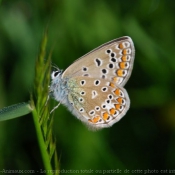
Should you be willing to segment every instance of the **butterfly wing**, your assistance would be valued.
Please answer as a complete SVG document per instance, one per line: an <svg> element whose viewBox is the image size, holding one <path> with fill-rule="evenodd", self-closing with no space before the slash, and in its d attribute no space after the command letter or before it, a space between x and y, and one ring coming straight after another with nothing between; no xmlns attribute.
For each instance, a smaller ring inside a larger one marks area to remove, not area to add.
<svg viewBox="0 0 175 175"><path fill-rule="evenodd" d="M87 125L88 125L90 129L95 130L112 126L115 123L121 119L125 114L129 108L130 104L130 101L127 93L124 88L115 86L115 85L110 82L103 79L92 78L88 77L77 77L69 79L68 84L69 89L71 89L68 98L69 101L72 106L71 110L75 116Z"/></svg>
<svg viewBox="0 0 175 175"><path fill-rule="evenodd" d="M133 66L135 51L133 42L131 38L127 36L126 36L111 41L93 50L87 54L78 59L63 72L62 77L63 78L79 77L80 76L94 78L100 78L105 79L111 81L116 85L124 86L127 81L130 77Z"/></svg>
<svg viewBox="0 0 175 175"><path fill-rule="evenodd" d="M128 95L126 91L123 87L129 78L133 67L134 58L135 54L134 45L130 37L127 36L116 39L101 46L95 49L77 60L64 71L61 77L61 82L64 84L61 92L65 90L67 94L64 104L71 110L74 115L86 124L92 129L98 129L111 126L122 118L128 110L130 105L130 101Z"/></svg>

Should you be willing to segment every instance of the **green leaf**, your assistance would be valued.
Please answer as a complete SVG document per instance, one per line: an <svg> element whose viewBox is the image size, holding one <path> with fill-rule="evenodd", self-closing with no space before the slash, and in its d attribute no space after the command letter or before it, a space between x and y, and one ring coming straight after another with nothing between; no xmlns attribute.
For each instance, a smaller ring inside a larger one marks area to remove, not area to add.
<svg viewBox="0 0 175 175"><path fill-rule="evenodd" d="M25 102L17 104L2 108L0 111L0 121L2 121L12 119L25 115L29 113L33 110L33 108L30 103L30 102L28 103Z"/></svg>

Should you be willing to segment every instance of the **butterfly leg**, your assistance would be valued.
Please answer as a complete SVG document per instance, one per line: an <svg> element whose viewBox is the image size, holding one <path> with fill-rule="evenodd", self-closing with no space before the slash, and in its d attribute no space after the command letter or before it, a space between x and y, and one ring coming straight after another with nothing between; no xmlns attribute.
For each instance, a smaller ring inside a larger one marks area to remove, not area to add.
<svg viewBox="0 0 175 175"><path fill-rule="evenodd" d="M57 106L56 106L51 110L50 114L56 109L59 107L60 103L60 101Z"/></svg>

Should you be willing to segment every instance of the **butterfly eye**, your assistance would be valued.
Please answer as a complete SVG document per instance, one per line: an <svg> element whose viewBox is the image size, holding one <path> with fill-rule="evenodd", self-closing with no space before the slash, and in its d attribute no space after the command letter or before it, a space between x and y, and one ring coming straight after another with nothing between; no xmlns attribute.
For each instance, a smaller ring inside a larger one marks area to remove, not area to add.
<svg viewBox="0 0 175 175"><path fill-rule="evenodd" d="M61 71L53 71L51 75L52 80L53 79L59 75L60 75Z"/></svg>

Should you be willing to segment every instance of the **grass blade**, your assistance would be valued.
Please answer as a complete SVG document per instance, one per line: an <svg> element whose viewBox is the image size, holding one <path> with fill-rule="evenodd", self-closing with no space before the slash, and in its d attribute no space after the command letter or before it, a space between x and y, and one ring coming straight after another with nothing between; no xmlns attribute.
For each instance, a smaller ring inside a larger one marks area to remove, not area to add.
<svg viewBox="0 0 175 175"><path fill-rule="evenodd" d="M33 108L30 103L30 102L28 103L25 102L17 104L2 108L0 111L0 121L2 121L12 119L25 115L29 113L33 110Z"/></svg>
<svg viewBox="0 0 175 175"><path fill-rule="evenodd" d="M50 76L51 66L51 52L45 62L46 52L47 36L47 32L45 32L41 45L40 53L36 61L35 74L34 95L35 99L36 99L34 103L33 97L34 96L31 97L33 104L36 103L35 108L33 111L33 117L37 135L38 139L38 141L41 152L42 157L46 172L47 175L52 174L55 172L58 174L59 171L52 171L53 169L51 163L53 158L54 166L55 164L57 165L56 170L59 170L59 160L54 158L57 157L56 152L56 146L55 139L53 139L52 129L53 119L53 115L50 115L50 111L49 102L47 102L49 91Z"/></svg>

